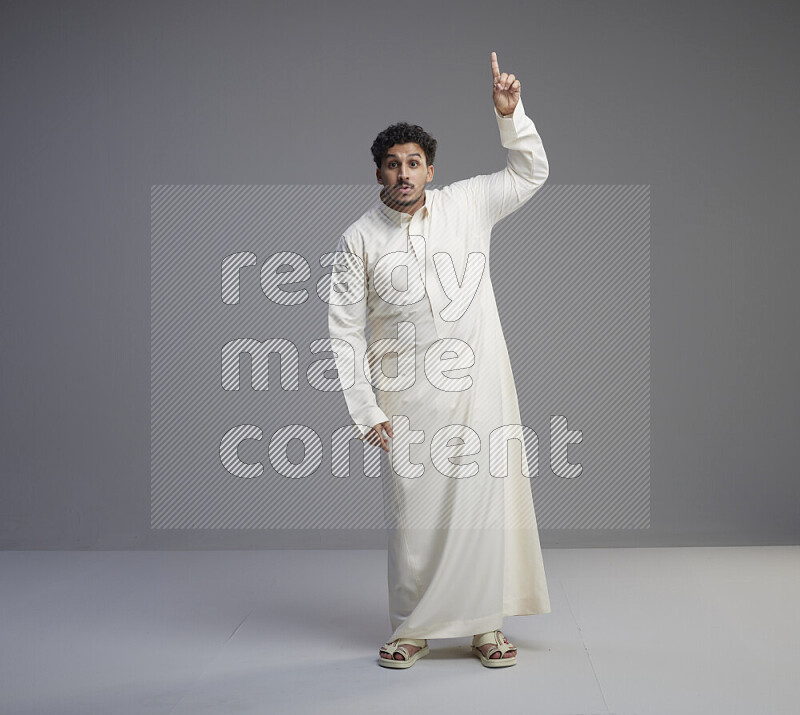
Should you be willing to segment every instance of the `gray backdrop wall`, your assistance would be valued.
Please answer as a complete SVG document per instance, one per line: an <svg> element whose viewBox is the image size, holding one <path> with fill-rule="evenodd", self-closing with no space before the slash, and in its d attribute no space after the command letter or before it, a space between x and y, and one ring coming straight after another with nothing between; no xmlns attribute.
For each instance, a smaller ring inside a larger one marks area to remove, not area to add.
<svg viewBox="0 0 800 715"><path fill-rule="evenodd" d="M798 475L793 436L800 422L797 373L797 235L798 97L796 89L798 11L791 3L721 2L486 3L222 2L5 2L0 13L2 172L2 395L0 545L9 549L385 547L380 529L151 529L150 300L150 198L152 185L374 185L369 146L378 130L399 119L418 122L440 140L434 187L502 168L505 160L490 107L488 54L496 49L502 67L521 78L524 106L542 135L551 165L546 191L568 186L648 186L650 207L650 484L649 529L542 529L542 545L791 544L799 540ZM497 290L513 365L527 341L518 292ZM514 269L515 251L493 254L492 276ZM314 244L330 251L340 225Z"/></svg>

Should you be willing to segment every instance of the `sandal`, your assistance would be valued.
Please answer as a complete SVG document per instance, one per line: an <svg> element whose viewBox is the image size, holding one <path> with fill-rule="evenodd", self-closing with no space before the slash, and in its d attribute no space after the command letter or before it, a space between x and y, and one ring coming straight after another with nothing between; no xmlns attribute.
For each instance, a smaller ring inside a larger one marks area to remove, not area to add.
<svg viewBox="0 0 800 715"><path fill-rule="evenodd" d="M507 658L503 655L510 650L515 650L516 646L508 641L500 630L496 630L474 636L471 649L473 654L477 655L484 666L492 668L512 666L516 664L516 655ZM489 648L485 655L479 648L488 643L492 643L493 647ZM498 652L501 654L498 658L491 658L492 655Z"/></svg>
<svg viewBox="0 0 800 715"><path fill-rule="evenodd" d="M386 644L379 651L389 654L390 658L386 658L379 656L379 664L384 667L393 668L409 668L420 658L428 654L430 650L426 639L398 638ZM410 645L420 648L410 657L408 651L403 645ZM404 658L403 660L397 660L393 657L395 652L400 652Z"/></svg>

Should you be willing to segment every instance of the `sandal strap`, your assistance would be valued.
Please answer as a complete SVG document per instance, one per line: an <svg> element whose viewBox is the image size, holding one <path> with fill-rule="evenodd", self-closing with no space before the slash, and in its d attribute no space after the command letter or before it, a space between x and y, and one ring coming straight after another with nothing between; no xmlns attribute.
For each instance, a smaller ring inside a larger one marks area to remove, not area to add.
<svg viewBox="0 0 800 715"><path fill-rule="evenodd" d="M385 646L380 650L386 653L393 657L396 652L400 652L403 656L403 660L409 660L410 656L407 649L403 646L400 646L393 644Z"/></svg>
<svg viewBox="0 0 800 715"><path fill-rule="evenodd" d="M501 659L505 654L505 653L513 649L509 646L505 644L502 646L493 646L489 648L485 654L486 658L491 658L495 653L499 652Z"/></svg>
<svg viewBox="0 0 800 715"><path fill-rule="evenodd" d="M380 648L381 651L385 652L393 657L395 652L400 652L406 661L411 657L407 649L402 644L414 646L421 648L426 645L426 640L424 639L399 638L389 642Z"/></svg>
<svg viewBox="0 0 800 715"><path fill-rule="evenodd" d="M516 650L516 646L505 638L504 634L499 630L495 630L473 637L473 645L479 649L490 642L492 646L485 655L489 657L496 652L500 652L502 656L510 650Z"/></svg>

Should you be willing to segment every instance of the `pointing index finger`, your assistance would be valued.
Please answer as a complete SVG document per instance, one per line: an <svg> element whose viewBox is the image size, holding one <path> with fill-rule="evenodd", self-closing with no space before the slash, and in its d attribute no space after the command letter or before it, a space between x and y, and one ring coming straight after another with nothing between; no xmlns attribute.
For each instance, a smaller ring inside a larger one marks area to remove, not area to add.
<svg viewBox="0 0 800 715"><path fill-rule="evenodd" d="M492 76L494 83L498 80L500 75L499 66L497 58L496 52L492 51L491 54L491 60Z"/></svg>

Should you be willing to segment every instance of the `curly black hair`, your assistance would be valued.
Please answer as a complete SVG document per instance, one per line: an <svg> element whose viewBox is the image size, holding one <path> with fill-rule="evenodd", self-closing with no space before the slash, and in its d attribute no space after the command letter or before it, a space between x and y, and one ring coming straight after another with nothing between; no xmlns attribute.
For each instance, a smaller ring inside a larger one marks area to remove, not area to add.
<svg viewBox="0 0 800 715"><path fill-rule="evenodd" d="M390 126L378 134L372 145L371 150L374 161L379 170L382 166L382 162L391 147L396 144L417 143L424 150L427 166L433 165L438 142L421 127L404 122L400 122Z"/></svg>

